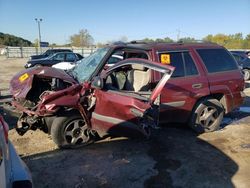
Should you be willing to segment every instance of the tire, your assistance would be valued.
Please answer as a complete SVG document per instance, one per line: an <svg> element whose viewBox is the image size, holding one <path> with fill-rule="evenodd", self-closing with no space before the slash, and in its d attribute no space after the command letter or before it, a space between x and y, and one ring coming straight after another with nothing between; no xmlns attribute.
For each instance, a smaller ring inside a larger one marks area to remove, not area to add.
<svg viewBox="0 0 250 188"><path fill-rule="evenodd" d="M87 122L79 115L70 115L72 116L67 115L69 116L58 117L53 121L51 129L51 135L53 140L57 145L60 148L74 148L92 143L93 141L92 137L90 135L90 130L85 122Z"/></svg>
<svg viewBox="0 0 250 188"><path fill-rule="evenodd" d="M244 80L246 81L250 79L250 74L249 70L245 69L242 70L244 75Z"/></svg>
<svg viewBox="0 0 250 188"><path fill-rule="evenodd" d="M205 99L201 101L200 101L195 107L193 111L189 122L189 126L195 131L200 134L206 132L211 132L216 130L219 128L223 118L224 114L224 109L222 105L218 100L214 99Z"/></svg>

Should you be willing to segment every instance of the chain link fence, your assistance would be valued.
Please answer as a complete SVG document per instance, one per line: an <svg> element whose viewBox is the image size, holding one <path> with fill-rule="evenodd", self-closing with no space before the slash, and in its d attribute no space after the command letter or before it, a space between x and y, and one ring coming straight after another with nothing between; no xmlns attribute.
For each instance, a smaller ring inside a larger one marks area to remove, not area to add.
<svg viewBox="0 0 250 188"><path fill-rule="evenodd" d="M42 47L40 52L39 48L33 47L7 47L2 49L1 50L1 55L5 55L8 58L26 58L31 56L32 55L38 55L43 53L47 50L49 49L53 49L54 48ZM57 49L69 49L73 51L74 53L78 53L85 57L89 55L98 49L96 47L82 48L76 48L64 47L56 48Z"/></svg>

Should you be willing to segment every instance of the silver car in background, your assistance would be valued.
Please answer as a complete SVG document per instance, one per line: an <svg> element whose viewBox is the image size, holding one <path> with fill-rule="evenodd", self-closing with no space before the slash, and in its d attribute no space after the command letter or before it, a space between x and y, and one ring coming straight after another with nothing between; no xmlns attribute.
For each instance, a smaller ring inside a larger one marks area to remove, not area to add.
<svg viewBox="0 0 250 188"><path fill-rule="evenodd" d="M31 175L27 167L22 160L21 160L12 144L8 138L8 129L9 129L8 125L0 114L0 188L32 188L32 182Z"/></svg>

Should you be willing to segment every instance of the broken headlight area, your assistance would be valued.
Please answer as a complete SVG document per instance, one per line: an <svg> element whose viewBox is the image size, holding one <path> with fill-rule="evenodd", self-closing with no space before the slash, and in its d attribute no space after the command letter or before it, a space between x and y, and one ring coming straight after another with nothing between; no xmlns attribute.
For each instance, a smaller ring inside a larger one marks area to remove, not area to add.
<svg viewBox="0 0 250 188"><path fill-rule="evenodd" d="M17 132L21 135L25 134L29 129L34 130L39 129L45 131L43 132L48 132L48 123L45 116L52 116L54 112L60 108L54 106L52 101L57 99L56 96L53 98L49 98L49 97L61 92L61 90L64 90L73 85L63 80L58 78L50 78L44 77L34 76L31 83L30 88L28 84L23 87L23 92L26 92L27 88L29 90L25 96L25 98L17 96L13 98L12 105L15 109L17 111L22 114L19 118L16 128ZM60 94L59 98L64 95ZM49 104L50 101L53 104Z"/></svg>
<svg viewBox="0 0 250 188"><path fill-rule="evenodd" d="M68 87L69 87L73 84L64 81L58 78L40 78L36 76L34 76L32 84L32 86L26 97L26 100L36 103L40 100L41 100L43 96L54 91L57 91L65 89Z"/></svg>
<svg viewBox="0 0 250 188"><path fill-rule="evenodd" d="M25 98L17 96L14 96L14 101L16 101L12 104L18 108L19 110L20 106L32 111L36 110L38 104L44 97L53 93L67 88L71 86L73 84L64 81L58 78L43 78L36 76L34 76L31 86L27 85L21 89L23 90L18 93L27 92L25 91L29 89L29 90L26 95L22 95L26 97ZM18 107L17 105L15 102L18 102Z"/></svg>
<svg viewBox="0 0 250 188"><path fill-rule="evenodd" d="M46 128L46 126L41 126L44 124L43 119L40 118L35 116L28 116L27 114L23 113L21 117L20 115L18 122L17 123L16 130L19 135L24 135L29 129L33 130L37 130L35 129L39 128L45 132L49 132L48 131Z"/></svg>

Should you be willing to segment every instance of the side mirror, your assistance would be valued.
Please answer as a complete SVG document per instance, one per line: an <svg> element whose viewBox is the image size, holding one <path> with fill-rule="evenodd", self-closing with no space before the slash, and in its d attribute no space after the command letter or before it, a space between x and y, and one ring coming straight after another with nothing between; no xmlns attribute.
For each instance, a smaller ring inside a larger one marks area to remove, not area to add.
<svg viewBox="0 0 250 188"><path fill-rule="evenodd" d="M93 88L100 89L102 89L104 87L103 80L103 79L98 76L94 77L94 78L91 84Z"/></svg>

